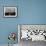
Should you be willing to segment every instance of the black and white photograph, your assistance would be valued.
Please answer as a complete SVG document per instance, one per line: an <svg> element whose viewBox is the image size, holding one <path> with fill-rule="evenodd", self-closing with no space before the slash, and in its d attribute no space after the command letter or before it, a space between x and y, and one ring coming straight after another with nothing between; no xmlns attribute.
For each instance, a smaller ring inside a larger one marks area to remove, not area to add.
<svg viewBox="0 0 46 46"><path fill-rule="evenodd" d="M39 25L35 24L37 25L31 24L19 24L18 27L18 41L20 44L18 45L23 46L29 46L33 45L34 46L34 44L37 45L37 44L40 45L42 44L42 46L44 41L46 44L46 25L41 25L37 24Z"/></svg>

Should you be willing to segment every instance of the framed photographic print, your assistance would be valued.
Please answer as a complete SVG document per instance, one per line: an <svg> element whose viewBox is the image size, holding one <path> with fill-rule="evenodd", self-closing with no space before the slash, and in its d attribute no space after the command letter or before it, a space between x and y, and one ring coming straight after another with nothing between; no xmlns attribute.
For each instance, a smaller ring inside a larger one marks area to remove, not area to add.
<svg viewBox="0 0 46 46"><path fill-rule="evenodd" d="M18 42L22 42L20 41L25 40L38 41L46 41L46 25L44 24L19 24L18 27Z"/></svg>
<svg viewBox="0 0 46 46"><path fill-rule="evenodd" d="M17 15L17 7L4 7L4 17L16 17Z"/></svg>

